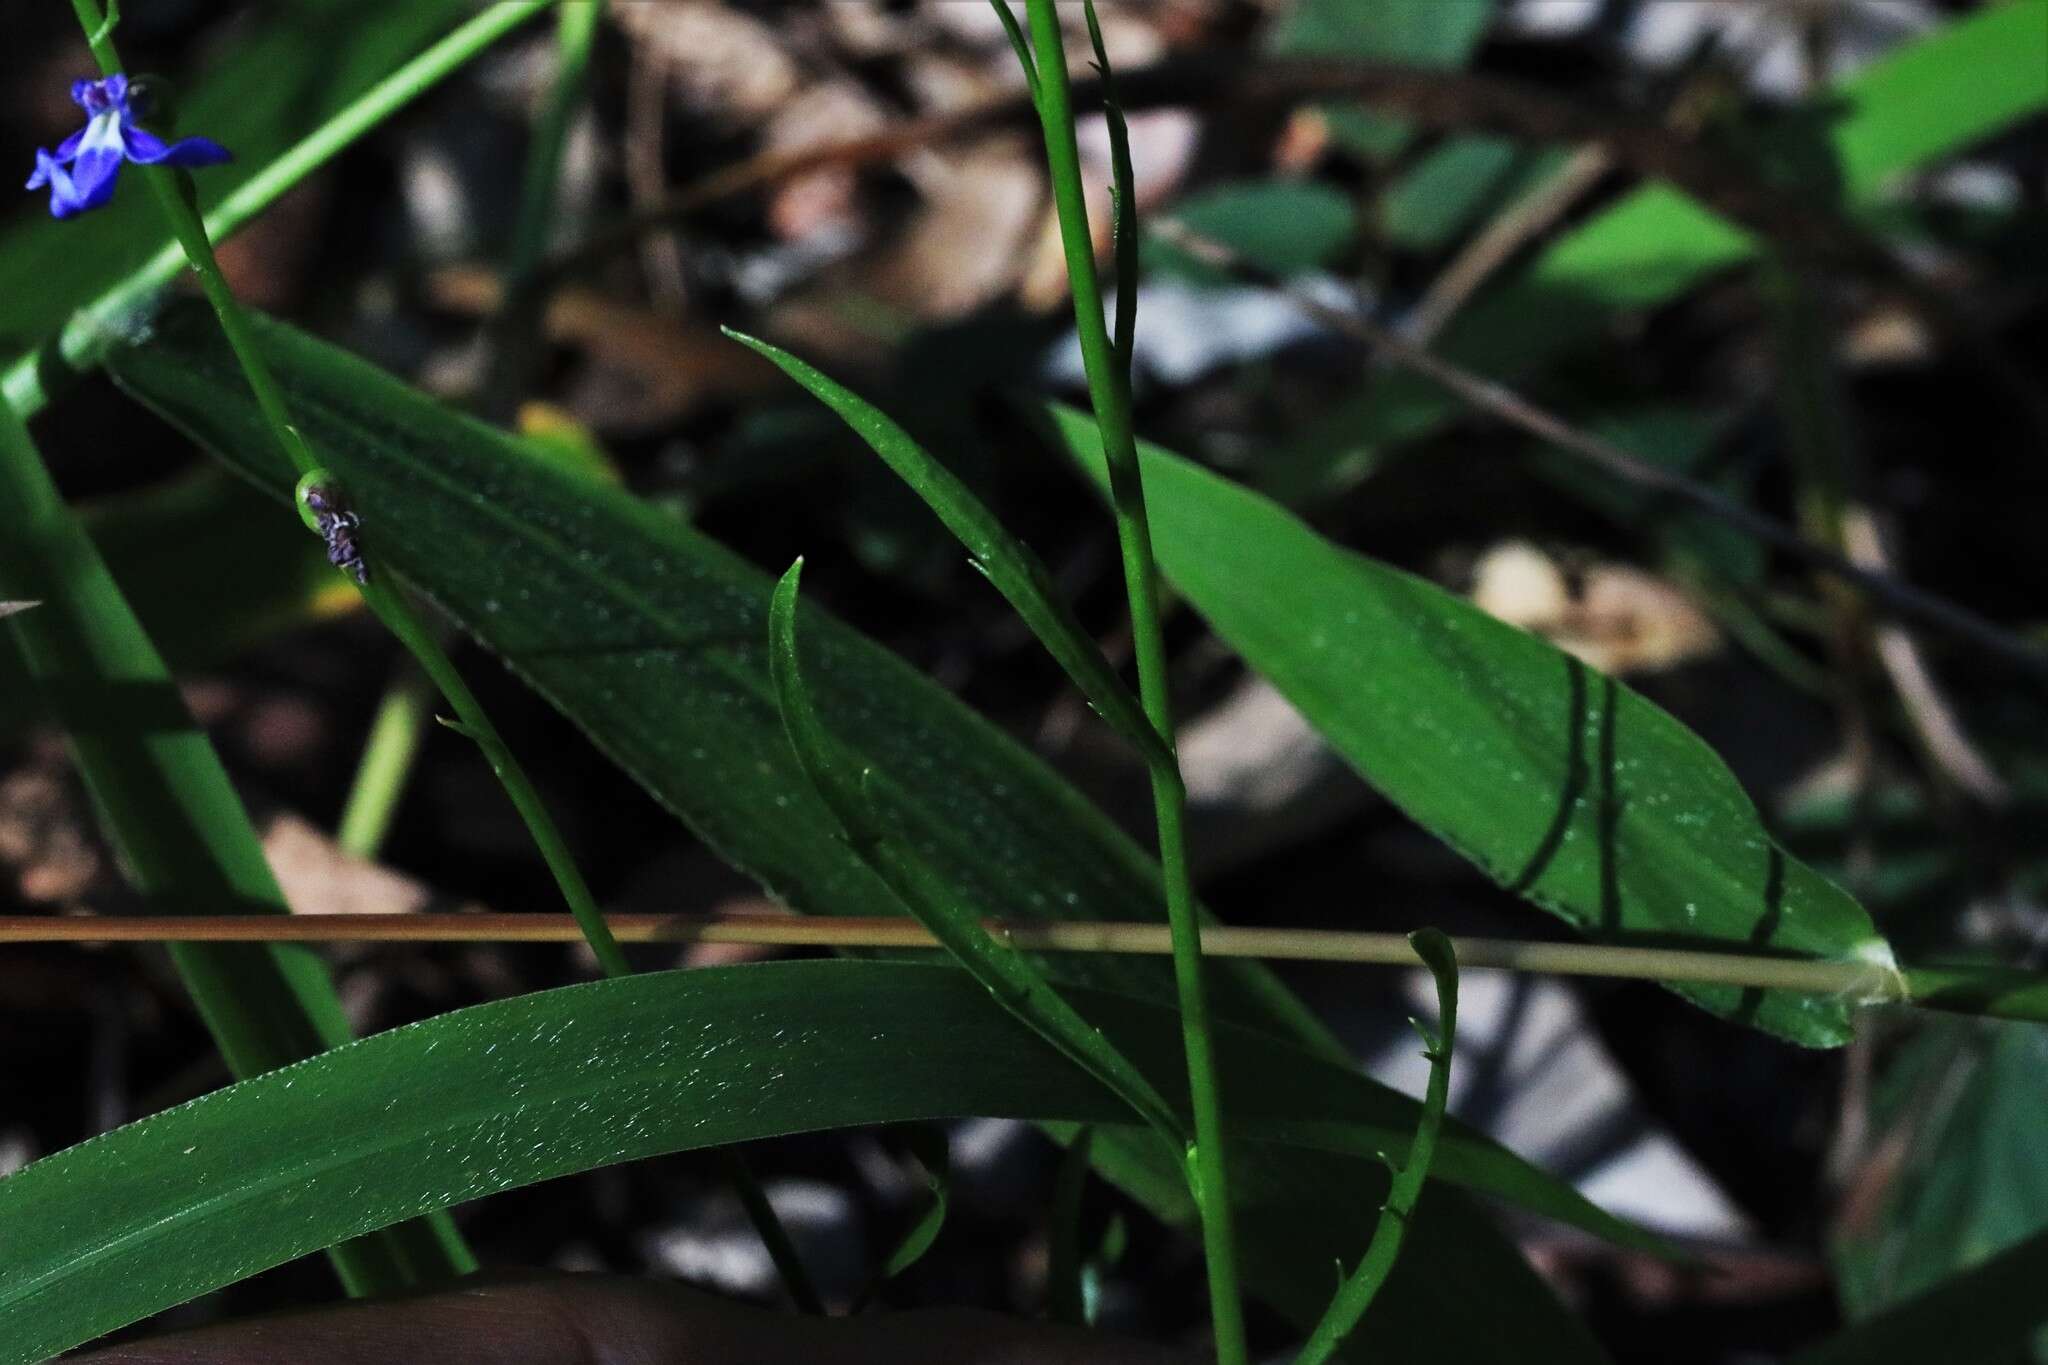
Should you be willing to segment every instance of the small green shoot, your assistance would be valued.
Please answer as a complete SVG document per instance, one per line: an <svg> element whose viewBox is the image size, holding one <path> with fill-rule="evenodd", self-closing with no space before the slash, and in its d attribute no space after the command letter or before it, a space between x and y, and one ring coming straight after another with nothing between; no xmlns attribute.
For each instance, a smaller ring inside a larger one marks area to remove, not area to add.
<svg viewBox="0 0 2048 1365"><path fill-rule="evenodd" d="M1356 1270L1341 1288L1294 1364L1320 1365L1332 1357L1363 1316L1392 1271L1427 1178L1446 1107L1456 1026L1458 967L1450 939L1434 929L1425 929L1410 935L1410 942L1432 972L1438 994L1440 1022L1434 1030L1419 1021L1412 1021L1423 1040L1430 1068L1422 1113L1406 1160L1395 1168L1389 1194L1373 1236Z"/></svg>

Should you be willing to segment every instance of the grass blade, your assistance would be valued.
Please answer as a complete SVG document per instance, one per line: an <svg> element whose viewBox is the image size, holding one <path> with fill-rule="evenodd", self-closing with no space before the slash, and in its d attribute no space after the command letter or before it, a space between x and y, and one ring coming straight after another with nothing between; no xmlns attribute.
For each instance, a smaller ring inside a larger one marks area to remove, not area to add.
<svg viewBox="0 0 2048 1365"><path fill-rule="evenodd" d="M933 511L968 551L974 564L1009 602L1101 716L1151 762L1172 763L1134 697L1058 595L1049 574L1035 554L1004 527L964 484L885 414L810 365L778 347L726 328L726 334L767 358L844 420Z"/></svg>
<svg viewBox="0 0 2048 1365"><path fill-rule="evenodd" d="M66 731L82 775L130 880L155 908L200 912L289 913L256 834L210 742L189 715L169 672L84 532L64 505L23 425L0 404L0 591L40 599L39 609L16 616L11 625L30 673ZM285 946L182 944L170 948L173 960L232 1071L245 1077L288 1064L347 1041L348 1027L323 965L313 951ZM451 1224L439 1220L332 1252L345 1283L358 1292L387 1292L475 1267Z"/></svg>
<svg viewBox="0 0 2048 1365"><path fill-rule="evenodd" d="M958 903L929 865L876 818L871 794L882 780L872 767L853 772L821 723L803 684L796 634L797 595L802 565L800 558L779 582L771 598L769 614L769 665L785 730L807 778L832 811L849 846L975 980L1004 1007L1129 1103L1133 1111L1178 1148L1188 1141L1185 1125L1142 1073L1060 994L1025 956L996 942L972 911Z"/></svg>
<svg viewBox="0 0 2048 1365"><path fill-rule="evenodd" d="M524 995L402 1027L216 1092L41 1160L0 1184L0 1365L25 1365L340 1238L533 1182L654 1155L837 1127L983 1116L1119 1125L1129 1118L1126 1104L1005 1012L989 1008L985 992L954 968L861 961L808 961L639 975ZM1366 1079L1243 1029L1220 1033L1220 1055L1245 1103L1233 1119L1248 1137L1268 1137L1378 1106L1377 1091ZM1177 1023L1170 1011L1105 992L1077 993L1128 1053L1178 1069ZM1405 1148L1414 1108L1411 1104L1358 1131L1360 1147ZM1447 1150L1473 1140L1453 1131Z"/></svg>

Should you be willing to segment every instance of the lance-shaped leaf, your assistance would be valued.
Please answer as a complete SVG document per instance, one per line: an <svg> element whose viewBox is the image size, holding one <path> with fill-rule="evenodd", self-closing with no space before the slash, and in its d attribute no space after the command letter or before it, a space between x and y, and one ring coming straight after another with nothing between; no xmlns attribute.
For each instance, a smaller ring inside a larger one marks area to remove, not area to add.
<svg viewBox="0 0 2048 1365"><path fill-rule="evenodd" d="M1830 959L1889 958L1889 950L1855 900L1783 850L1766 831L1752 802L1712 750L1659 707L1551 645L1420 579L1332 544L1274 502L1153 445L1140 444L1155 550L1167 578L1253 668L1268 678L1358 772L1417 821L1505 886L1602 941L1696 942ZM1833 999L1688 984L1677 989L1707 1009L1806 1045L1832 1047L1850 1038L1849 1004ZM1071 409L1054 408L1055 430L1072 456L1101 483L1100 443L1093 420Z"/></svg>
<svg viewBox="0 0 2048 1365"><path fill-rule="evenodd" d="M453 412L357 359L276 323L258 321L256 332L308 438L351 491L368 549L393 579L415 586L510 665L718 852L787 902L812 913L893 913L891 894L836 836L834 820L806 781L782 732L766 661L766 614L772 579L674 518L624 493L547 469L517 442ZM879 815L945 879L954 896L992 918L1139 919L1158 916L1157 867L1054 773L913 669L821 611L805 627L818 713L858 761L893 775ZM1443 1349L1479 1361L1584 1357L1587 1336L1483 1218L1447 1190L1424 1210L1388 1301L1361 1333L1370 1346ZM1233 1148L1253 1230L1242 1239L1247 1284L1307 1324L1323 1310L1331 1260L1355 1257L1364 1221L1300 1216L1335 1207L1376 1208L1384 1175L1345 1160ZM284 502L297 478L275 449L211 318L198 306L168 311L148 345L115 353L108 361L122 384ZM1312 1016L1261 967L1219 960L1208 964L1216 1012L1350 1065ZM1183 1216L1184 1174L1147 1130L1105 1129L1095 1145L1097 1165L1169 1217ZM1070 955L1041 962L1053 980L1172 1000L1168 965L1106 955ZM1632 1235L1560 1183L1518 1164L1511 1199L1552 1205L1624 1239ZM1485 1262L1487 1313L1471 1314L1459 1286ZM1146 1073L1169 1096L1179 1054Z"/></svg>
<svg viewBox="0 0 2048 1365"><path fill-rule="evenodd" d="M864 961L810 961L639 975L525 995L399 1028L208 1095L41 1160L0 1184L0 1365L28 1365L145 1316L329 1244L472 1199L602 1165L745 1140L848 1126L978 1116L1123 1124L1128 1106L950 968ZM1316 1131L1329 1119L1375 1113L1385 1102L1369 1081L1241 1029L1224 1029L1217 1040L1241 1133L1271 1140ZM1105 993L1078 994L1131 1054L1177 1066L1178 1024L1169 1010ZM1346 1162L1369 1171L1372 1148L1402 1149L1408 1113L1357 1125ZM1448 1145L1488 1143L1456 1132Z"/></svg>
<svg viewBox="0 0 2048 1365"><path fill-rule="evenodd" d="M799 655L796 624L802 559L797 560L777 584L769 607L770 668L783 724L806 777L830 809L848 846L996 1001L1125 1100L1135 1113L1180 1148L1188 1142L1188 1129L1143 1074L1021 954L998 943L971 909L954 901L944 881L877 818L871 796L883 780L871 769L851 772L838 745L829 737L806 692Z"/></svg>
<svg viewBox="0 0 2048 1365"><path fill-rule="evenodd" d="M1151 762L1173 766L1136 700L1058 594L1042 562L991 513L959 478L921 447L899 424L851 391L788 352L728 328L725 333L763 355L840 416L939 517L970 554L972 563L1003 595L1101 716Z"/></svg>

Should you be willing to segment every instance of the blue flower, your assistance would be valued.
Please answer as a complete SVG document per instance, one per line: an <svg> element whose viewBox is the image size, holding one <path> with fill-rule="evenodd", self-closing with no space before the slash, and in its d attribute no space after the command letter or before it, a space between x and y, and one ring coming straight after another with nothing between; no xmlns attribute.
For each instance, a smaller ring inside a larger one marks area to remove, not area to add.
<svg viewBox="0 0 2048 1365"><path fill-rule="evenodd" d="M205 137L190 137L168 144L136 123L137 113L130 105L128 77L117 74L98 81L82 80L73 83L71 96L88 114L87 126L64 140L53 153L37 149L35 168L25 187L32 190L48 185L51 190L51 213L58 219L66 218L105 204L111 198L122 161L192 167L224 163L232 159L227 149Z"/></svg>

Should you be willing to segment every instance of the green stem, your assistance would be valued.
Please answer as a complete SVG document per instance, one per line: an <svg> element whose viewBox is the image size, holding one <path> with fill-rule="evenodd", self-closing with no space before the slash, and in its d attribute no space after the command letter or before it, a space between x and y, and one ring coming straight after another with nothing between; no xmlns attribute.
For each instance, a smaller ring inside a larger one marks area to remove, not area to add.
<svg viewBox="0 0 2048 1365"><path fill-rule="evenodd" d="M603 0L564 0L557 12L556 76L535 128L503 276L503 301L493 325L490 371L484 387L483 413L492 420L506 421L535 369L544 292L536 288L537 275L555 220L556 199L568 133L574 116L585 98L591 54L605 9Z"/></svg>
<svg viewBox="0 0 2048 1365"><path fill-rule="evenodd" d="M365 91L332 118L234 189L205 216L204 226L210 241L225 241L354 142L556 0L499 0ZM48 403L51 393L45 376L94 367L123 334L122 321L176 277L186 258L176 240L76 312L53 341L42 344L10 366L1 385L6 401L25 422Z"/></svg>
<svg viewBox="0 0 2048 1365"><path fill-rule="evenodd" d="M736 1145L727 1145L719 1149L726 1173L782 1280L800 1311L812 1316L825 1316L826 1309L793 1242L741 1148Z"/></svg>
<svg viewBox="0 0 2048 1365"><path fill-rule="evenodd" d="M506 272L508 287L528 280L542 259L555 218L555 200L571 121L585 98L591 55L605 9L604 0L564 0L557 13L556 76L536 127L523 181L521 200L507 257Z"/></svg>
<svg viewBox="0 0 2048 1365"><path fill-rule="evenodd" d="M1409 937L1414 950L1428 965L1435 980L1439 1003L1439 1025L1433 1033L1418 1021L1415 1026L1425 1039L1425 1054L1431 1067L1416 1133L1404 1163L1395 1171L1381 1216L1359 1265L1339 1291L1295 1361L1295 1365L1322 1365L1342 1346L1390 1276L1424 1186L1446 1110L1457 1013L1458 962L1450 940L1436 930L1423 930Z"/></svg>
<svg viewBox="0 0 2048 1365"><path fill-rule="evenodd" d="M457 713L461 728L479 744L534 839L599 962L609 976L630 971L544 803L434 636L423 626L404 597L378 576L363 585L364 597L387 626L414 655ZM263 415L278 442L303 477L320 473L319 463L292 421L281 390L216 259L184 173L162 166L142 166L144 174L217 317ZM73 6L103 73L110 76L123 70L119 56L106 29L96 0L73 0Z"/></svg>
<svg viewBox="0 0 2048 1365"><path fill-rule="evenodd" d="M364 859L374 859L384 843L420 747L432 704L426 677L407 664L403 675L391 683L380 701L337 827L336 842L343 851Z"/></svg>
<svg viewBox="0 0 2048 1365"><path fill-rule="evenodd" d="M1128 376L1106 326L1088 219L1059 19L1052 0L1028 0L1028 19L1038 75L1037 99L1087 380L1105 450L1130 609L1142 707L1170 755L1175 745L1157 581L1130 407ZM1201 1218L1216 1350L1220 1365L1243 1365L1247 1358L1222 1128L1221 1102L1211 1045L1198 924L1185 843L1185 790L1176 765L1153 763L1150 772L1196 1136L1187 1166Z"/></svg>
<svg viewBox="0 0 2048 1365"><path fill-rule="evenodd" d="M566 844L533 784L432 632L419 620L399 591L375 576L361 588L366 601L414 657L457 714L451 726L477 744L520 815L606 976L626 976L632 971L579 871Z"/></svg>

